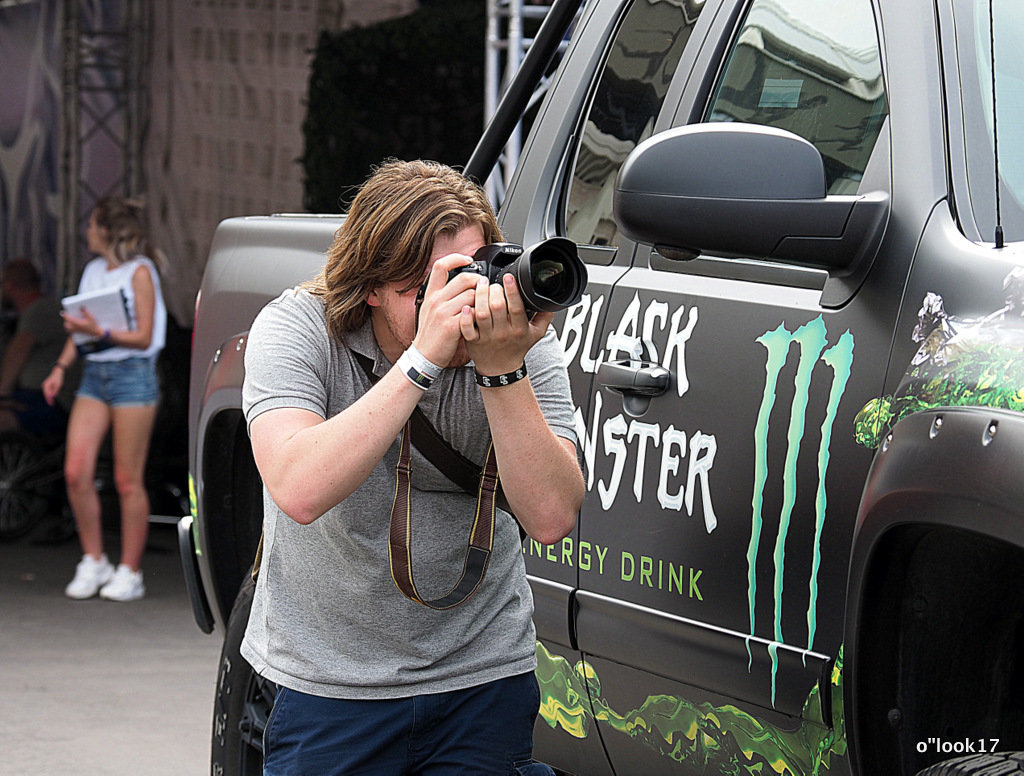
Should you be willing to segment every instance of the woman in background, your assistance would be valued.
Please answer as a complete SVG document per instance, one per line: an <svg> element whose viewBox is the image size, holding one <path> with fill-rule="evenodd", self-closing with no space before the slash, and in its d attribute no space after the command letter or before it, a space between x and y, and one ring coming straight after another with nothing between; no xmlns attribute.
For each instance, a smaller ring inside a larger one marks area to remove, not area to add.
<svg viewBox="0 0 1024 776"><path fill-rule="evenodd" d="M156 262L162 263L162 254L151 245L146 232L143 208L137 201L111 197L101 200L93 210L87 231L88 248L99 255L85 266L78 293L120 288L126 301L129 323L127 330L105 329L86 309L80 318L63 312L65 331L89 340L78 346L70 335L43 386L44 397L51 403L61 388L68 368L79 355L84 358L82 378L70 412L64 468L69 502L74 515L83 555L65 592L70 598L83 599L97 595L113 601L133 601L145 596L141 563L148 534L150 507L143 477L159 396L155 361L165 342L166 314ZM103 547L101 504L94 480L98 455L108 431L112 433L113 469L121 516L121 557L116 570L108 560Z"/></svg>

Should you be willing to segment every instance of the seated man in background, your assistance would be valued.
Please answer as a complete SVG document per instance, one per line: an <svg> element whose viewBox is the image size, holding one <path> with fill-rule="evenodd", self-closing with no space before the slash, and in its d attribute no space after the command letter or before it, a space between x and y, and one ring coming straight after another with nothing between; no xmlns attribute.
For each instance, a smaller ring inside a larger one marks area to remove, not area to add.
<svg viewBox="0 0 1024 776"><path fill-rule="evenodd" d="M0 283L4 304L13 307L18 316L15 332L9 341L0 362L0 431L20 429L37 436L41 436L62 431L66 423L66 410L57 403L49 405L42 396L41 383L49 373L67 338L60 312L60 302L42 292L40 274L30 261L16 258L3 266Z"/></svg>

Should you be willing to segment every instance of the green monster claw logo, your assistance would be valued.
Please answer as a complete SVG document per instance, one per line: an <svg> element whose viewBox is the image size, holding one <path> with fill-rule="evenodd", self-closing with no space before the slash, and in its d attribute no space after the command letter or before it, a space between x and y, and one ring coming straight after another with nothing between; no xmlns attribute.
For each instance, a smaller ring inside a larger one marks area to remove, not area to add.
<svg viewBox="0 0 1024 776"><path fill-rule="evenodd" d="M1015 270L1006 278L1007 303L1005 307L979 320L962 320L946 314L941 296L930 292L925 297L912 339L921 344L895 393L869 401L855 418L855 435L857 442L871 449L876 449L898 420L915 413L937 407L977 406L1024 411L1024 361L1021 357L1024 340L1021 312L1021 301L1024 272Z"/></svg>
<svg viewBox="0 0 1024 776"><path fill-rule="evenodd" d="M830 768L831 758L845 756L846 746L842 699L842 653L841 649L832 676L830 688L834 725L829 729L805 721L794 731L779 729L731 705L715 706L709 703L698 704L670 695L649 696L640 707L623 714L616 712L601 695L600 680L590 664L583 660L572 667L566 659L549 651L541 643L537 643L538 667L536 672L542 695L540 715L551 728L560 728L574 737L585 738L594 720L599 721L683 765L688 772L764 776L812 776ZM807 698L804 717L820 716L821 700L816 687Z"/></svg>
<svg viewBox="0 0 1024 776"><path fill-rule="evenodd" d="M831 370L831 385L825 413L821 426L818 453L818 478L815 503L815 537L809 588L807 650L812 649L817 625L817 582L820 563L820 542L826 515L827 500L825 483L830 453L831 436L839 404L852 370L854 343L853 335L848 330L829 349L823 318L819 317L791 332L782 325L756 339L767 350L765 386L754 432L755 455L751 537L747 552L750 635L755 633L755 606L757 589L756 568L764 519L764 492L769 473L768 460L769 421L774 407L780 372L788 360L792 344L798 345L798 360L794 383L794 392L787 431L787 450L782 470L783 498L773 555L774 567L774 645L768 649L773 662L772 697L774 703L775 691L776 647L783 642L782 611L785 547L797 495L797 462L806 427L808 406L812 377L819 360Z"/></svg>

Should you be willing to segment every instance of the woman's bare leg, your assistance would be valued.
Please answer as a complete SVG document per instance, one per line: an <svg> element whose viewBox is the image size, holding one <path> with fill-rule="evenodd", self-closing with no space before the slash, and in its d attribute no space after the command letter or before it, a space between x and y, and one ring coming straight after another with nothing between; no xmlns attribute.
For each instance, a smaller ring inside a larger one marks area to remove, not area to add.
<svg viewBox="0 0 1024 776"><path fill-rule="evenodd" d="M68 424L64 469L68 498L75 520L83 552L97 559L103 554L101 507L95 484L96 463L99 451L110 425L110 408L102 402L88 397L77 397L72 406Z"/></svg>
<svg viewBox="0 0 1024 776"><path fill-rule="evenodd" d="M126 406L112 408L114 480L120 501L122 544L121 562L133 571L139 569L144 552L149 528L150 504L144 482L145 469L151 435L156 415L156 406Z"/></svg>

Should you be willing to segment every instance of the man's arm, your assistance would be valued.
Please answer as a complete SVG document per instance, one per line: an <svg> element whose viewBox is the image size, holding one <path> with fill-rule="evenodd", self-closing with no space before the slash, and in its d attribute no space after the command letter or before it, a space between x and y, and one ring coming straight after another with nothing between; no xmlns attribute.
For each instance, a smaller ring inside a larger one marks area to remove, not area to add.
<svg viewBox="0 0 1024 776"><path fill-rule="evenodd" d="M530 536L544 544L555 543L572 531L584 495L585 487L574 443L557 436L546 423L528 377L511 384L480 388L491 432L503 490L517 518ZM475 309L463 311L463 332L478 372L490 376L509 373L521 366L529 349L541 339L553 317L550 313L538 313L528 319L522 300L511 275L505 275L502 286L479 282Z"/></svg>
<svg viewBox="0 0 1024 776"><path fill-rule="evenodd" d="M530 536L543 544L554 544L572 531L584 494L584 483L573 442L555 435L545 421L528 378L508 386L481 389L490 427L503 490L517 518Z"/></svg>
<svg viewBox="0 0 1024 776"><path fill-rule="evenodd" d="M310 410L287 408L272 409L255 417L249 425L255 461L271 497L286 514L301 524L311 523L361 486L399 434L423 393L396 368L392 368L370 390L342 412L326 421Z"/></svg>
<svg viewBox="0 0 1024 776"><path fill-rule="evenodd" d="M394 365L371 389L343 411L327 420L311 410L295 408L271 409L255 417L249 425L255 463L274 502L296 522L308 524L345 499L363 483L400 433L423 393ZM437 261L431 271L432 283L436 290L425 299L421 311L421 329L414 341L421 353L435 363L447 363L461 336L460 318L466 302L474 298L470 276L463 276L457 283L445 284L449 269L469 262L468 257L453 254Z"/></svg>

